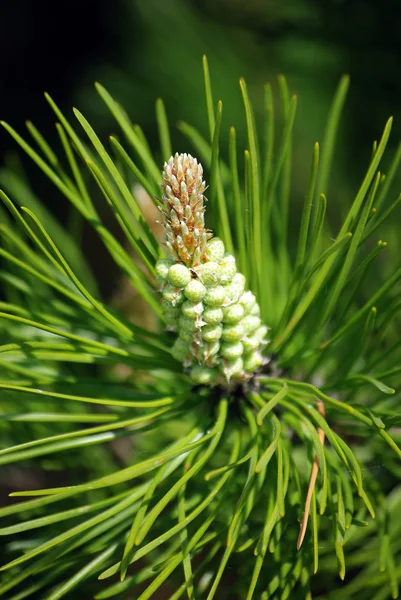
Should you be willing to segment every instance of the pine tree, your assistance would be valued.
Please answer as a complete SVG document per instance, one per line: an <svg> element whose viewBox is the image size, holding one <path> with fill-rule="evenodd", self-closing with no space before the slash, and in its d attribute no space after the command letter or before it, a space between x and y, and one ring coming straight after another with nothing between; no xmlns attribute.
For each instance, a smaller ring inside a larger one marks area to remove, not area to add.
<svg viewBox="0 0 401 600"><path fill-rule="evenodd" d="M184 154L173 152L165 108L161 100L155 103L161 154L153 154L142 130L100 84L95 87L121 129L123 141L113 136L106 146L77 109L75 128L47 94L47 101L56 116L60 147L54 150L34 125L28 123L29 143L5 122L4 128L70 204L70 224L63 227L37 199L21 175L8 169L3 172L1 271L4 293L1 305L0 383L2 402L0 465L20 465L22 474L38 468L43 486L10 494L19 500L0 508L3 562L0 595L6 599L43 598L54 600L75 593L81 598L158 598L158 589L172 599L333 598L382 599L398 597L401 549L398 514L401 507L397 386L400 378L399 314L401 266L384 275L377 266L387 243L375 238L401 199L394 199L393 183L401 157L399 148L385 174L378 170L391 131L391 118L373 149L366 173L336 232L326 218L326 198L339 121L348 88L348 77L342 78L333 99L321 148L314 145L298 238L289 235L292 133L297 103L284 78L278 78L284 123L279 139L275 139L273 96L270 84L265 87L264 123L258 125L244 80L240 81L248 140L243 156L238 152L235 127L230 128L227 158L219 153L223 105L213 101L207 62L203 59L209 139L185 123L180 125L189 142ZM92 226L112 260L156 324L154 328L133 320L121 309L102 300L76 230ZM160 212L165 238L159 242L138 198L144 192ZM102 219L102 201L125 239Z"/></svg>

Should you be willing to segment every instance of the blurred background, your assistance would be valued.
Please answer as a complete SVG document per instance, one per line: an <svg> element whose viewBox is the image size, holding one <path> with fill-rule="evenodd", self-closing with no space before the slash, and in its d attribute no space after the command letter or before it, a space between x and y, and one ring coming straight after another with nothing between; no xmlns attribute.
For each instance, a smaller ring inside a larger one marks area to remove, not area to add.
<svg viewBox="0 0 401 600"><path fill-rule="evenodd" d="M347 206L357 188L369 160L373 140L378 139L389 115L394 115L395 121L387 161L391 158L400 136L401 40L400 29L401 3L397 0L381 3L375 0L152 0L72 0L55 4L52 0L11 0L0 3L2 30L0 117L22 131L25 119L30 119L57 145L53 116L43 97L43 91L47 89L68 116L73 105L78 106L104 140L116 127L92 86L97 79L123 104L134 122L140 123L156 153L158 147L154 104L158 95L164 98L171 126L181 119L195 126L208 137L201 60L203 53L208 55L215 100L223 99L222 153L230 124L236 125L240 140L245 144L243 110L238 82L240 75L246 78L258 118L263 102L262 84L269 80L276 85L277 74L284 73L299 100L294 149L292 201L296 207L302 202L314 141L322 138L325 120L332 96L340 76L349 72L351 81L336 158L329 204L331 218L335 220L338 206ZM54 191L25 156L21 162L38 196L63 220L65 204L55 201ZM7 134L0 132L0 154L8 164L14 160L15 146ZM179 151L192 151L176 129L173 134L173 147ZM101 285L107 294L113 283L106 278ZM298 215L295 210L290 227L298 229ZM390 228L388 235L394 238L397 254L397 232Z"/></svg>

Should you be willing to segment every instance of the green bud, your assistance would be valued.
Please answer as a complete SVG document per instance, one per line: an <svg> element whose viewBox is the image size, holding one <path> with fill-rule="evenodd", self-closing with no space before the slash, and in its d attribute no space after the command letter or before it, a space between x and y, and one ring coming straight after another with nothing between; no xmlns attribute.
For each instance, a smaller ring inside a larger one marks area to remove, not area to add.
<svg viewBox="0 0 401 600"><path fill-rule="evenodd" d="M171 260L167 259L161 259L156 262L155 268L156 276L156 277L159 283L161 283L167 281L169 269L173 263Z"/></svg>
<svg viewBox="0 0 401 600"><path fill-rule="evenodd" d="M191 344L194 340L194 335L193 331L191 331L180 329L178 333L179 334L179 338L188 343L189 344Z"/></svg>
<svg viewBox="0 0 401 600"><path fill-rule="evenodd" d="M197 267L196 271L199 278L204 285L208 287L210 286L214 286L220 283L221 277L221 269L218 263L214 262L208 262Z"/></svg>
<svg viewBox="0 0 401 600"><path fill-rule="evenodd" d="M205 355L208 358L216 356L220 349L220 344L217 340L213 342L208 342L206 346Z"/></svg>
<svg viewBox="0 0 401 600"><path fill-rule="evenodd" d="M169 302L165 300L163 300L161 306L162 304L162 308L164 315L168 318L176 319L179 317L180 313L180 307L178 306L174 306Z"/></svg>
<svg viewBox="0 0 401 600"><path fill-rule="evenodd" d="M244 327L241 321L234 325L225 326L223 331L222 338L224 341L231 342L236 342L240 340L244 336L245 332Z"/></svg>
<svg viewBox="0 0 401 600"><path fill-rule="evenodd" d="M255 304L255 305L250 312L250 315L255 316L260 316L260 308L258 304Z"/></svg>
<svg viewBox="0 0 401 600"><path fill-rule="evenodd" d="M224 306L228 306L234 303L238 302L243 293L243 287L237 284L232 281L232 282L224 286L225 288L226 297L224 302Z"/></svg>
<svg viewBox="0 0 401 600"><path fill-rule="evenodd" d="M253 372L263 364L263 359L262 355L258 352L254 352L244 357L243 367L246 372Z"/></svg>
<svg viewBox="0 0 401 600"><path fill-rule="evenodd" d="M190 375L193 381L198 384L208 384L214 382L217 376L217 372L215 369L199 365L195 365L191 370Z"/></svg>
<svg viewBox="0 0 401 600"><path fill-rule="evenodd" d="M207 246L207 257L211 260L219 262L223 259L225 251L224 244L222 240L218 237L214 237L208 241Z"/></svg>
<svg viewBox="0 0 401 600"><path fill-rule="evenodd" d="M190 354L190 348L188 343L187 343L183 340L179 338L177 338L174 343L171 352L174 358L180 362L184 362Z"/></svg>
<svg viewBox="0 0 401 600"><path fill-rule="evenodd" d="M255 351L259 347L260 343L260 339L254 334L253 335L249 337L245 337L242 339L243 349L245 354L248 354Z"/></svg>
<svg viewBox="0 0 401 600"><path fill-rule="evenodd" d="M213 325L211 324L216 324L220 323L223 319L223 310L220 308L210 308L210 307L205 309L202 315L202 319L207 323Z"/></svg>
<svg viewBox="0 0 401 600"><path fill-rule="evenodd" d="M207 325L203 327L202 328L202 339L208 342L214 342L219 340L222 335L223 330L222 326L219 324L217 325Z"/></svg>
<svg viewBox="0 0 401 600"><path fill-rule="evenodd" d="M207 292L206 288L199 280L193 279L187 284L184 290L184 293L188 300L195 303L203 300Z"/></svg>
<svg viewBox="0 0 401 600"><path fill-rule="evenodd" d="M240 375L243 370L243 361L241 357L233 360L227 360L223 362L222 369L225 376L227 380L229 380L236 375Z"/></svg>
<svg viewBox="0 0 401 600"><path fill-rule="evenodd" d="M241 273L237 272L233 278L231 282L231 283L236 285L244 291L245 289L246 284L246 280L245 276Z"/></svg>
<svg viewBox="0 0 401 600"><path fill-rule="evenodd" d="M240 304L244 307L245 314L249 314L254 307L256 303L256 299L253 293L249 291L248 291L241 295L241 296L239 300Z"/></svg>
<svg viewBox="0 0 401 600"><path fill-rule="evenodd" d="M237 270L235 262L235 258L231 255L227 254L220 263L221 273L221 282L226 283L230 282L236 274Z"/></svg>
<svg viewBox="0 0 401 600"><path fill-rule="evenodd" d="M191 273L188 268L181 264L173 264L168 271L168 278L170 283L174 286L180 288L184 288L191 280Z"/></svg>
<svg viewBox="0 0 401 600"><path fill-rule="evenodd" d="M264 325L260 325L254 333L253 335L258 339L260 343L263 343L264 342L268 332L269 328Z"/></svg>
<svg viewBox="0 0 401 600"><path fill-rule="evenodd" d="M167 284L163 291L163 298L174 306L181 304L185 299L185 298L181 290L178 289L170 284Z"/></svg>
<svg viewBox="0 0 401 600"><path fill-rule="evenodd" d="M205 304L206 304L212 307L218 307L222 305L225 299L225 290L223 286L218 285L207 290L204 300Z"/></svg>
<svg viewBox="0 0 401 600"><path fill-rule="evenodd" d="M242 319L244 315L244 309L242 305L238 303L229 306L223 309L223 319L224 323L232 324L236 323Z"/></svg>
<svg viewBox="0 0 401 600"><path fill-rule="evenodd" d="M233 360L239 358L243 353L243 346L241 342L236 342L234 343L223 343L221 346L221 353L223 357L229 360Z"/></svg>
<svg viewBox="0 0 401 600"><path fill-rule="evenodd" d="M198 326L196 320L188 318L183 315L181 315L178 320L178 325L180 330L186 331L189 332L195 332L198 328Z"/></svg>
<svg viewBox="0 0 401 600"><path fill-rule="evenodd" d="M197 319L202 313L204 308L202 302L194 303L187 300L182 304L181 308L182 314L186 317L192 319Z"/></svg>
<svg viewBox="0 0 401 600"><path fill-rule="evenodd" d="M242 324L245 330L246 335L250 335L252 333L260 326L261 322L260 318L256 316L248 315L242 320Z"/></svg>

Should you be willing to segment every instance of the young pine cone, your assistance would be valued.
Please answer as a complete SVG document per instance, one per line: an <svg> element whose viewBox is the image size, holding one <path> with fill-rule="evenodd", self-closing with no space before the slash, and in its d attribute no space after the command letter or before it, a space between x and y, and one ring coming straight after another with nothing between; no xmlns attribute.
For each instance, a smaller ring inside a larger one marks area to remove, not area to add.
<svg viewBox="0 0 401 600"><path fill-rule="evenodd" d="M260 310L255 297L250 291L245 291L246 279L237 269L234 256L225 253L224 243L204 228L204 197L205 183L202 179L203 168L191 155L177 154L164 165L162 188L162 213L169 258L157 261L156 272L163 296L162 304L169 330L178 332L178 336L172 348L172 355L188 369L192 380L199 384L215 384L226 385L233 382L246 381L263 362L261 351L267 343L266 336L268 329L260 320Z"/></svg>

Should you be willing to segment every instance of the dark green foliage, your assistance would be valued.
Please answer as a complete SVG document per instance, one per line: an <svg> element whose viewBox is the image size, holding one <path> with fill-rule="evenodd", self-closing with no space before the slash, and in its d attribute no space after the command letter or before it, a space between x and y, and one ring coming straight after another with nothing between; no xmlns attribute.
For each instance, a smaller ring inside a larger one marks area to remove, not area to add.
<svg viewBox="0 0 401 600"><path fill-rule="evenodd" d="M61 227L12 171L4 172L2 198L4 205L0 275L5 291L1 304L0 382L2 405L0 462L11 476L18 461L23 475L33 468L40 469L42 487L13 493L25 500L1 508L4 563L0 594L7 598L61 598L76 588L79 597L156 598L159 587L172 598L347 598L357 599L398 597L401 488L394 483L400 476L398 393L400 370L399 316L401 266L390 272L382 258L387 244L377 238L383 218L389 218L398 201L391 184L401 157L396 152L386 176L378 170L392 127L389 119L373 152L364 177L334 237L325 219L326 204L330 202L329 181L338 125L348 86L347 77L341 80L330 111L321 149L317 143L312 150L310 175L297 241L287 234L290 211L292 132L297 104L282 76L278 81L283 125L277 136L271 87L265 87L265 122L257 125L244 80L240 81L249 148L236 148L235 128L229 131L229 157L219 155L219 138L227 133L222 103L214 104L206 59L204 62L209 140L187 124L180 127L207 170L209 209L217 235L232 249L260 304L264 322L271 326L270 361L249 385L229 392L206 387L194 388L170 353L171 339L164 329L153 276L155 262L163 253L137 201L138 182L158 204L161 163L153 157L143 132L100 84L96 89L121 128L122 138L105 145L78 110L79 135L48 96L57 120L62 152L55 154L32 125L27 126L33 141L28 144L6 123L4 127L55 186L55 193L71 202L71 223L90 223L118 268L159 320L156 332L132 323L125 314L101 301L84 254L71 229ZM296 549L313 464L319 465L304 542ZM157 100L156 111L163 160L172 150L164 104ZM104 199L125 240L103 221L100 199Z"/></svg>

